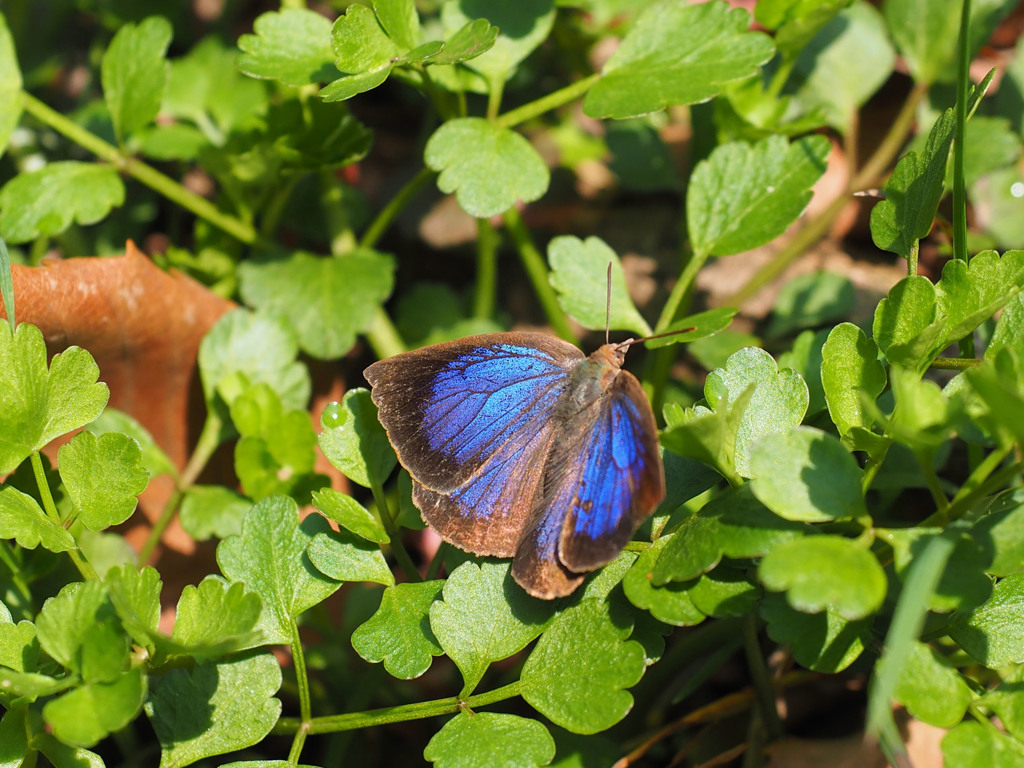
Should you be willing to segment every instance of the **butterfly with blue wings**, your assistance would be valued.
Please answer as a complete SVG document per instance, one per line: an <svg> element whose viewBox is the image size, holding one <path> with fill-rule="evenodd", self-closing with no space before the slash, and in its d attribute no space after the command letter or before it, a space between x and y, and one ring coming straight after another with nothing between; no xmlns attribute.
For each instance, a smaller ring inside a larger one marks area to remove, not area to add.
<svg viewBox="0 0 1024 768"><path fill-rule="evenodd" d="M659 453L654 416L637 378L621 368L629 342L605 344L588 357L568 342L540 333L489 333L426 347L374 363L365 372L379 416L400 461L413 478L413 500L427 523L446 541L473 554L513 558L511 575L529 594L546 600L568 595L582 582L585 573L607 564L621 551L639 525L665 496L664 471Z"/></svg>

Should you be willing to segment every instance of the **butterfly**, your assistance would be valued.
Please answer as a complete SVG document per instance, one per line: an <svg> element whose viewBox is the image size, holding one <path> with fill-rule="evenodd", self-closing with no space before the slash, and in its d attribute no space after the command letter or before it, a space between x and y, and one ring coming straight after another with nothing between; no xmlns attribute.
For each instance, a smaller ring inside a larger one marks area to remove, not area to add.
<svg viewBox="0 0 1024 768"><path fill-rule="evenodd" d="M448 542L473 554L512 558L511 575L530 595L549 600L572 593L588 573L612 561L665 496L664 470L658 450L655 417L637 378L621 368L629 342L603 345L588 357L567 341L539 333L511 332L485 334L413 350L372 364L364 371L380 420L401 462L413 479L413 500L427 524Z"/></svg>

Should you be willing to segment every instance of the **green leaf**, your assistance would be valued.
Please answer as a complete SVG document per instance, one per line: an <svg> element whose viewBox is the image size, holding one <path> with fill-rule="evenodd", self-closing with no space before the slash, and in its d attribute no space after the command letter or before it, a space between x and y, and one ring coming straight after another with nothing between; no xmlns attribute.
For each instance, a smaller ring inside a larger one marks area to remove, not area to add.
<svg viewBox="0 0 1024 768"><path fill-rule="evenodd" d="M519 64L549 36L555 17L554 1L550 0L459 0L442 5L442 21L446 30L464 29L465 25L480 19L486 19L498 33L492 47L471 60L470 67L483 75L489 82L501 84L510 78Z"/></svg>
<svg viewBox="0 0 1024 768"><path fill-rule="evenodd" d="M36 619L37 634L42 649L52 658L69 670L80 675L86 682L114 682L128 669L129 657L128 639L124 633L117 615L100 582L74 582L67 585L54 597L46 600Z"/></svg>
<svg viewBox="0 0 1024 768"><path fill-rule="evenodd" d="M1009 250L1001 256L995 251L990 250L977 253L968 263L958 259L949 260L943 269L941 278L936 285L938 311L945 316L946 323L942 336L942 345L949 344L966 336L1001 309L1024 288L1024 250Z"/></svg>
<svg viewBox="0 0 1024 768"><path fill-rule="evenodd" d="M984 354L985 360L992 360L1002 348L1016 350L1019 357L1024 357L1024 294L1019 294L1006 304L996 324L995 330Z"/></svg>
<svg viewBox="0 0 1024 768"><path fill-rule="evenodd" d="M654 618L674 626L693 626L704 621L706 615L694 605L689 592L693 582L681 583L669 583L662 586L656 586L652 578L655 565L663 551L675 537L670 535L659 538L641 554L622 580L623 589L626 596L633 605L649 611Z"/></svg>
<svg viewBox="0 0 1024 768"><path fill-rule="evenodd" d="M136 441L142 452L142 466L148 471L151 479L163 474L177 477L177 468L156 442L148 430L138 421L128 414L113 408L105 408L97 418L86 426L86 431L98 435L110 433L124 433Z"/></svg>
<svg viewBox="0 0 1024 768"><path fill-rule="evenodd" d="M645 651L639 643L626 640L633 626L615 622L609 615L609 604L589 598L563 612L544 633L524 665L521 677L523 698L551 721L575 733L591 734L607 729L623 718L632 708L634 697L624 689L636 684L644 673Z"/></svg>
<svg viewBox="0 0 1024 768"><path fill-rule="evenodd" d="M994 768L1014 768L1024 764L1024 745L1018 740L1004 734L991 724L969 721L958 725L942 738L941 746L944 764L950 766L983 766Z"/></svg>
<svg viewBox="0 0 1024 768"><path fill-rule="evenodd" d="M39 644L36 638L36 628L30 621L22 621L17 624L8 621L4 622L0 621L0 666L5 666L19 672L31 672L35 670L39 652Z"/></svg>
<svg viewBox="0 0 1024 768"><path fill-rule="evenodd" d="M179 514L180 521L186 532L196 540L204 541L212 537L223 539L241 532L243 520L252 505L251 501L237 492L223 486L192 485L186 492L183 498Z"/></svg>
<svg viewBox="0 0 1024 768"><path fill-rule="evenodd" d="M31 731L27 718L28 710L27 706L22 705L8 708L0 718L0 764L6 768L18 768L23 765L28 752L28 738Z"/></svg>
<svg viewBox="0 0 1024 768"><path fill-rule="evenodd" d="M550 282L558 294L561 307L588 330L604 330L606 322L606 300L608 288L608 270L611 266L611 296L609 329L631 331L640 336L650 336L652 330L630 299L623 269L617 254L602 240L594 235L584 240L572 236L559 236L550 241L548 248L548 259L551 267Z"/></svg>
<svg viewBox="0 0 1024 768"><path fill-rule="evenodd" d="M725 617L739 617L747 615L750 611L755 609L762 595L762 590L749 579L744 572L733 567L721 566L702 576L689 590L690 596L697 609L710 616L718 618Z"/></svg>
<svg viewBox="0 0 1024 768"><path fill-rule="evenodd" d="M351 635L352 646L363 659L371 663L382 663L389 674L400 679L412 679L420 676L431 666L433 656L443 655L444 651L431 630L429 620L430 607L440 596L444 580L436 580L418 583L400 583L385 589L380 605L372 617L357 628Z"/></svg>
<svg viewBox="0 0 1024 768"><path fill-rule="evenodd" d="M606 123L604 140L611 155L608 166L624 189L648 192L668 190L673 191L680 189L681 183L675 160L668 146L662 139L658 131L648 118L637 118Z"/></svg>
<svg viewBox="0 0 1024 768"><path fill-rule="evenodd" d="M700 257L730 255L750 250L770 241L782 233L802 212L812 197L811 187L824 172L831 145L824 136L813 136L788 143L784 137L775 135L752 145L744 142L735 142L718 146L694 168L687 193L687 225L691 246ZM687 8L702 8L716 5L709 3Z"/></svg>
<svg viewBox="0 0 1024 768"><path fill-rule="evenodd" d="M159 111L168 75L168 64L165 57L173 32L170 22L161 16L150 16L138 24L128 23L119 28L103 56L101 64L101 79L104 96L118 141L123 143L127 137L153 121Z"/></svg>
<svg viewBox="0 0 1024 768"><path fill-rule="evenodd" d="M0 189L0 236L10 242L20 243L61 233L74 223L86 225L95 223L106 217L110 210L123 204L125 191L124 186L115 168L94 163L63 161L49 164L39 170L17 175Z"/></svg>
<svg viewBox="0 0 1024 768"><path fill-rule="evenodd" d="M196 586L186 584L178 601L172 639L185 653L200 662L211 660L229 653L258 645L261 638L254 631L261 614L262 604L258 594L246 591L246 585L239 583L228 584L214 576L207 576Z"/></svg>
<svg viewBox="0 0 1024 768"><path fill-rule="evenodd" d="M75 548L76 542L69 532L57 523L49 519L35 499L10 486L0 488L0 539L14 539L21 548L33 549L41 544L46 549L53 552L64 552Z"/></svg>
<svg viewBox="0 0 1024 768"><path fill-rule="evenodd" d="M774 49L770 38L762 33L748 31L751 16L743 9L730 9L723 1L690 6L663 0L648 7L637 19L633 27L604 67L601 78L589 91L584 101L584 111L588 116L623 118L653 112L674 104L693 104L709 100L720 92L725 84L750 77L771 58Z"/></svg>
<svg viewBox="0 0 1024 768"><path fill-rule="evenodd" d="M77 682L72 678L56 679L45 675L33 673L22 673L6 667L0 667L0 685L6 691L28 701L34 701L45 696L49 696L67 689Z"/></svg>
<svg viewBox="0 0 1024 768"><path fill-rule="evenodd" d="M784 57L791 56L801 49L846 6L850 5L852 0L763 0L754 7L755 20L767 29L776 31L775 42L778 53Z"/></svg>
<svg viewBox="0 0 1024 768"><path fill-rule="evenodd" d="M910 151L899 160L885 188L885 199L876 204L871 213L870 224L873 241L879 248L897 253L907 259L917 252L918 242L931 231L939 202L943 196L947 161L953 136L955 122L953 110L948 108L933 125L922 153Z"/></svg>
<svg viewBox="0 0 1024 768"><path fill-rule="evenodd" d="M389 257L368 249L359 249L338 257L322 257L297 250L287 255L245 261L238 267L239 291L247 304L263 311L287 317L298 336L300 347L309 354L320 359L341 358L354 346L357 334L367 331L385 299L390 295L393 288L394 261Z"/></svg>
<svg viewBox="0 0 1024 768"><path fill-rule="evenodd" d="M142 455L140 447L132 438L120 433L109 433L98 436L90 432L81 432L60 448L58 455L61 476L79 520L90 529L98 531L123 522L131 516L138 502L137 496L146 488L150 474L141 466Z"/></svg>
<svg viewBox="0 0 1024 768"><path fill-rule="evenodd" d="M864 618L878 610L885 597L887 586L885 574L874 555L850 539L832 535L804 536L774 547L761 561L758 568L758 576L767 588L776 591L786 591L788 601L795 609L808 613L816 613L827 610L851 621Z"/></svg>
<svg viewBox="0 0 1024 768"><path fill-rule="evenodd" d="M238 46L244 53L237 58L237 67L244 73L253 77L276 80L284 84L297 87L336 79L339 74L333 64L334 56L331 40L331 22L320 14L305 8L285 8L279 12L264 12L253 21L254 34L239 36Z"/></svg>
<svg viewBox="0 0 1024 768"><path fill-rule="evenodd" d="M243 374L251 384L268 383L279 395L285 408L289 410L306 408L312 390L307 368L295 360L299 352L296 334L283 319L265 314L239 309L225 314L206 335L200 345L198 359L204 394L208 408L217 410L227 422L227 408L230 404L218 389L223 382L238 374Z"/></svg>
<svg viewBox="0 0 1024 768"><path fill-rule="evenodd" d="M394 578L379 547L345 530L336 532L330 531L318 534L310 544L307 553L312 564L322 573L331 578L341 582L372 582L388 586L394 585Z"/></svg>
<svg viewBox="0 0 1024 768"><path fill-rule="evenodd" d="M509 562L483 562L477 565L467 561L454 570L445 582L442 601L433 602L430 607L430 627L439 644L460 670L465 682L461 695L468 695L476 687L490 663L510 656L519 651L540 634L551 620L555 609L554 603L529 597L509 576Z"/></svg>
<svg viewBox="0 0 1024 768"><path fill-rule="evenodd" d="M795 660L804 667L822 673L833 674L849 667L864 651L871 637L871 620L848 621L831 611L809 614L792 608L781 595L767 594L761 602L760 613L767 623L767 633L775 642L790 645Z"/></svg>
<svg viewBox="0 0 1024 768"><path fill-rule="evenodd" d="M41 732L33 737L33 746L48 758L55 768L104 768L105 764L99 755L83 748L70 747L61 743L50 734Z"/></svg>
<svg viewBox="0 0 1024 768"><path fill-rule="evenodd" d="M1021 618L1024 614L1024 572L1017 572L1002 579L994 586L991 598L971 612L954 614L949 633L965 652L989 668L996 669L1024 661L1024 635Z"/></svg>
<svg viewBox="0 0 1024 768"><path fill-rule="evenodd" d="M0 13L0 157L2 157L8 145L9 140L20 119L23 109L21 91L23 82L12 37L5 18Z"/></svg>
<svg viewBox="0 0 1024 768"><path fill-rule="evenodd" d="M481 18L467 23L449 37L441 51L429 59L424 63L435 65L450 65L462 62L476 57L493 47L498 35L499 30L490 24L486 19ZM447 3L441 8L446 9L452 6Z"/></svg>
<svg viewBox="0 0 1024 768"><path fill-rule="evenodd" d="M858 327L849 323L840 323L830 333L822 351L821 378L829 413L840 434L844 436L856 427L869 430L875 420L864 412L863 404L865 400L874 402L884 389L886 382L885 368L878 359L878 347Z"/></svg>
<svg viewBox="0 0 1024 768"><path fill-rule="evenodd" d="M776 339L806 328L813 328L837 321L849 315L854 306L855 296L854 285L846 276L832 272L818 271L798 276L786 283L779 292L772 307L772 320L766 335Z"/></svg>
<svg viewBox="0 0 1024 768"><path fill-rule="evenodd" d="M377 418L377 410L370 397L369 391L363 388L349 389L340 404L333 404L325 408L322 418L323 431L319 437L319 445L326 458L349 479L364 487L381 486L396 465L397 460L383 428Z"/></svg>
<svg viewBox="0 0 1024 768"><path fill-rule="evenodd" d="M141 710L146 693L146 680L140 667L126 672L110 683L97 682L85 684L45 704L42 711L44 719L51 726L56 737L69 746L91 747L112 732L118 731L134 719Z"/></svg>
<svg viewBox="0 0 1024 768"><path fill-rule="evenodd" d="M844 135L851 133L858 110L891 76L896 57L882 15L867 2L857 2L834 17L799 53L786 87L787 92L792 91L797 102L823 116L828 124ZM816 4L825 13L835 8L834 2ZM789 43L776 37L776 44L780 49ZM859 62L857 67L849 66L851 59Z"/></svg>
<svg viewBox="0 0 1024 768"><path fill-rule="evenodd" d="M519 201L530 202L537 200L547 191L550 175L544 161L525 137L509 128L505 128L483 118L457 118L445 122L430 138L426 144L424 158L427 165L440 174L436 183L443 193L455 193L459 205L472 216L483 218L501 214Z"/></svg>
<svg viewBox="0 0 1024 768"><path fill-rule="evenodd" d="M683 521L660 557L653 572L653 584L663 584L669 581L690 581L715 568L723 557L742 559L762 557L778 545L801 537L809 529L803 524L786 520L775 515L754 496L748 483L728 490L711 500L692 516Z"/></svg>
<svg viewBox="0 0 1024 768"><path fill-rule="evenodd" d="M555 742L546 728L538 721L509 714L484 712L475 714L461 713L450 720L430 739L423 753L424 759L441 768L486 768L500 762L509 764L507 758L513 756L515 765L524 768L548 765L555 756Z"/></svg>
<svg viewBox="0 0 1024 768"><path fill-rule="evenodd" d="M344 528L362 538L375 543L387 543L391 540L379 518L371 513L352 497L330 488L325 488L313 493L313 505L329 519L334 521Z"/></svg>
<svg viewBox="0 0 1024 768"><path fill-rule="evenodd" d="M894 692L895 699L906 707L914 718L940 728L952 728L962 720L967 708L973 701L972 693L962 676L930 647L915 640L909 655L899 674L899 681Z"/></svg>
<svg viewBox="0 0 1024 768"><path fill-rule="evenodd" d="M737 474L750 477L750 452L756 442L768 434L788 431L799 424L805 415L809 399L807 385L793 369L780 369L770 354L759 348L749 347L732 354L724 367L711 372L706 379L704 389L705 397L714 411L737 402L740 395L752 384L756 387L738 426L735 441L735 465Z"/></svg>
<svg viewBox="0 0 1024 768"><path fill-rule="evenodd" d="M737 434L742 426L756 387L750 386L729 403L719 401L714 411L699 405L685 411L680 408L667 407L665 411L667 428L661 437L662 447L680 456L696 460L710 465L724 477L738 479L735 463Z"/></svg>
<svg viewBox="0 0 1024 768"><path fill-rule="evenodd" d="M246 748L262 741L279 718L282 703L272 696L281 685L281 669L272 654L262 654L219 663L197 665L190 669L178 668L151 679L151 694L144 707L161 745L161 768L167 768L188 765L203 758Z"/></svg>
<svg viewBox="0 0 1024 768"><path fill-rule="evenodd" d="M140 571L131 566L119 566L109 570L104 579L110 600L115 608L123 626L135 642L152 653L155 649L161 608L160 600L162 585L159 574L154 568L147 566Z"/></svg>
<svg viewBox="0 0 1024 768"><path fill-rule="evenodd" d="M316 534L328 531L328 522L318 515L309 515L300 525L297 504L287 497L268 497L254 506L244 520L241 535L225 538L217 547L217 563L228 580L242 582L262 599L264 607L259 626L267 632L269 642L289 642L291 637L290 625L301 613L319 603L335 592L340 585L335 581L326 577L309 562L305 552Z"/></svg>
<svg viewBox="0 0 1024 768"><path fill-rule="evenodd" d="M837 439L826 433L807 427L798 427L789 432L768 434L755 443L751 451L750 462L751 485L754 495L777 515L789 520L819 522L845 518L856 518L867 514L861 483L861 471L855 458Z"/></svg>
<svg viewBox="0 0 1024 768"><path fill-rule="evenodd" d="M1013 667L1002 675L1002 680L995 688L987 691L977 703L996 714L1008 732L1019 739L1024 732L1024 698L1022 691L1024 680L1024 671L1019 667Z"/></svg>
<svg viewBox="0 0 1024 768"><path fill-rule="evenodd" d="M792 368L803 378L808 387L809 395L808 414L817 414L827 408L821 379L822 361L822 350L831 328L824 328L817 331L807 330L802 332L793 340L791 348L778 356L779 368Z"/></svg>
<svg viewBox="0 0 1024 768"><path fill-rule="evenodd" d="M1024 562L1024 500L1019 492L1008 491L995 498L988 513L975 524L971 532L971 538L991 550L991 560L986 564L985 571L996 576L1005 576L1020 569L1020 563Z"/></svg>
<svg viewBox="0 0 1024 768"><path fill-rule="evenodd" d="M397 40L392 39L373 10L363 5L353 4L334 22L331 40L335 58L335 67L346 75L335 80L320 91L321 98L326 101L340 101L376 87L385 81L394 66L425 58L440 49L441 43L422 51L418 48L412 52ZM384 5L384 16L393 21L393 17L388 15L387 10L390 6ZM406 58L402 53L411 53Z"/></svg>
<svg viewBox="0 0 1024 768"><path fill-rule="evenodd" d="M719 307L690 315L673 322L662 332L675 334L665 338L653 339L644 343L648 349L655 349L677 343L694 341L710 337L726 329L730 325L738 310L731 307Z"/></svg>
<svg viewBox="0 0 1024 768"><path fill-rule="evenodd" d="M936 293L934 285L924 276L911 276L899 281L879 303L875 311L872 337L892 364L915 370L922 370L939 351L935 349L941 336L943 323L936 321Z"/></svg>

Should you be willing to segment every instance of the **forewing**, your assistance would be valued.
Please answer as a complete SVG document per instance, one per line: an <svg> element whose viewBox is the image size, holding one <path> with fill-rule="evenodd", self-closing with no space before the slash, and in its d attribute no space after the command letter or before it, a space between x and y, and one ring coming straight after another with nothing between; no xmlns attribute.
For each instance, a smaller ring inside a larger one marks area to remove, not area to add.
<svg viewBox="0 0 1024 768"><path fill-rule="evenodd" d="M622 370L615 379L606 397L601 400L598 418L587 433L586 445L578 456L564 461L566 469L549 505L567 508L559 544L559 556L562 563L573 572L591 571L611 561L622 549L643 520L652 513L665 495L664 471L658 448L656 423L651 408L639 382L632 374ZM553 466L562 466L562 457L552 455Z"/></svg>
<svg viewBox="0 0 1024 768"><path fill-rule="evenodd" d="M544 457L534 455L545 443L537 438L545 429L559 395L565 388L570 370L584 357L573 345L545 334L507 333L477 336L415 350L373 364L365 371L380 418L401 462L420 485L440 495L450 495L471 480L492 457L504 451L502 460L494 464L490 482L499 481L501 472L513 473L516 463L529 463Z"/></svg>

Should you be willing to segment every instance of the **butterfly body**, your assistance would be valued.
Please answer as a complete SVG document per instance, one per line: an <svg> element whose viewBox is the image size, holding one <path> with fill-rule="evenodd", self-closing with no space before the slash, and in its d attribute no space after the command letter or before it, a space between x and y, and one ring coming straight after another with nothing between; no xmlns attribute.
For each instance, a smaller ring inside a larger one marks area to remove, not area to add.
<svg viewBox="0 0 1024 768"><path fill-rule="evenodd" d="M381 420L401 462L414 478L413 499L426 521L448 542L475 554L513 557L512 577L532 595L549 599L571 593L587 573L611 561L664 496L664 480L653 414L637 379L621 369L626 345L604 345L587 358L572 344L541 333L502 333L477 336L415 350L371 365L365 372Z"/></svg>

